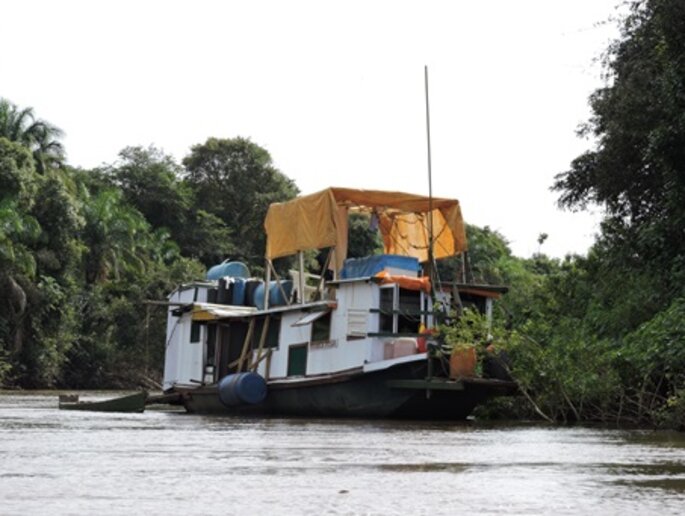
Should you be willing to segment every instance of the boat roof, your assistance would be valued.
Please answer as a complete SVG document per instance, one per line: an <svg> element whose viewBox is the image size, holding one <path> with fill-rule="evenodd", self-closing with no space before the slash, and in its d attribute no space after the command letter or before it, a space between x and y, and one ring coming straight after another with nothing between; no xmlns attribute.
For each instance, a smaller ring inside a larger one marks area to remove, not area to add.
<svg viewBox="0 0 685 516"><path fill-rule="evenodd" d="M460 294L469 294L474 296L500 299L502 295L507 293L509 291L509 287L501 285L490 285L488 284L441 282L441 290L445 291L449 291L456 285L457 288Z"/></svg>
<svg viewBox="0 0 685 516"><path fill-rule="evenodd" d="M382 235L385 253L416 257L422 262L428 261L431 218L433 227L434 258L441 258L458 254L467 249L465 229L459 203L456 199L435 198L407 193L331 187L327 189L286 202L273 204L269 207L264 224L267 236L266 257L272 259L295 254L300 251L336 247L335 264L339 271L347 254L348 223L347 216L350 211L365 212L375 215Z"/></svg>
<svg viewBox="0 0 685 516"><path fill-rule="evenodd" d="M489 297L498 299L509 291L509 287L502 285L495 285L471 283L456 283L456 287L460 293L469 294L482 297ZM353 278L333 280L326 283L330 285L337 286L362 282L368 282L381 283L381 279L373 276L362 276ZM440 282L441 290L449 292L455 284L454 282Z"/></svg>
<svg viewBox="0 0 685 516"><path fill-rule="evenodd" d="M241 319L247 317L255 317L276 314L293 311L311 312L322 311L326 311L336 307L337 302L329 300L308 303L280 306L263 310L259 310L255 307L227 305L208 303L200 303L196 302L188 305L194 321L202 321L206 322L233 319Z"/></svg>

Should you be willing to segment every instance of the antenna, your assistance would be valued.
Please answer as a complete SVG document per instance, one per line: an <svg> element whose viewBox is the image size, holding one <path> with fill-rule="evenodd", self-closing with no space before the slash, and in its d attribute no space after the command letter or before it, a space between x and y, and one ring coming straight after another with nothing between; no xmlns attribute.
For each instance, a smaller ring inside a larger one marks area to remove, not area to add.
<svg viewBox="0 0 685 516"><path fill-rule="evenodd" d="M429 95L428 76L428 68L426 64L424 67L425 87L426 122L427 144L428 183L429 191L429 238L428 255L430 267L432 272L434 259L433 254L433 206L432 183L432 172L431 149L430 120Z"/></svg>
<svg viewBox="0 0 685 516"><path fill-rule="evenodd" d="M428 269L431 282L431 296L434 303L436 298L436 285L439 281L437 266L435 262L434 249L434 231L433 208L432 179L431 141L430 126L429 86L428 79L428 68L426 64L424 67L425 89L426 115L427 151L428 176L429 196L429 214L428 218L429 240L428 245Z"/></svg>

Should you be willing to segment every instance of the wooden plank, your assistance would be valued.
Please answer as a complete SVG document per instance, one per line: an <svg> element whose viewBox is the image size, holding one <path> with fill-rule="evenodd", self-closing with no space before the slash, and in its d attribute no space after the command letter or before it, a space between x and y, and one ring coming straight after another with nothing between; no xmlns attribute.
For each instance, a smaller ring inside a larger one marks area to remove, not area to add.
<svg viewBox="0 0 685 516"><path fill-rule="evenodd" d="M251 364L249 368L252 372L256 372L258 366L265 358L270 357L272 352L272 348L270 348L262 355L257 357L255 361Z"/></svg>
<svg viewBox="0 0 685 516"><path fill-rule="evenodd" d="M165 301L149 300L145 300L144 299L143 304L149 305L160 306L184 306L191 305L194 303L182 302L171 302Z"/></svg>
<svg viewBox="0 0 685 516"><path fill-rule="evenodd" d="M245 363L250 345L254 328L255 318L251 318L248 329L243 345L237 367L237 372L241 372L243 368L243 364Z"/></svg>
<svg viewBox="0 0 685 516"><path fill-rule="evenodd" d="M258 347L257 354L255 361L247 368L255 371L257 366L263 357L261 357L262 352L268 333L269 326L270 322L270 316L266 316L263 323L262 330Z"/></svg>
<svg viewBox="0 0 685 516"><path fill-rule="evenodd" d="M265 374L265 381L269 381L270 377L271 361L273 348L269 348L269 350L266 357Z"/></svg>

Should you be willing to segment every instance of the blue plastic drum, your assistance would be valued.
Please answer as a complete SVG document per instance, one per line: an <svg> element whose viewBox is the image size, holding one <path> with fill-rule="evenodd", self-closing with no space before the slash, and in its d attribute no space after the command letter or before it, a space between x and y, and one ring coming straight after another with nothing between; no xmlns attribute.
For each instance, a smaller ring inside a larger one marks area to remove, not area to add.
<svg viewBox="0 0 685 516"><path fill-rule="evenodd" d="M246 282L247 280L243 278L235 278L233 284L232 301L232 305L237 306L242 306L245 304Z"/></svg>
<svg viewBox="0 0 685 516"><path fill-rule="evenodd" d="M248 268L244 263L236 261L229 261L227 260L220 264L211 267L207 273L207 280L216 280L227 276L237 278L247 278L250 276Z"/></svg>
<svg viewBox="0 0 685 516"><path fill-rule="evenodd" d="M225 406L229 407L246 404L256 404L261 402L265 399L267 392L266 380L256 373L248 372L226 375L219 383L218 387L220 400Z"/></svg>
<svg viewBox="0 0 685 516"><path fill-rule="evenodd" d="M270 281L268 292L269 298L269 307L274 307L286 305L289 297L292 295L293 285L293 280L283 280L280 287L276 281ZM253 295L253 305L260 310L264 310L265 298L265 284L261 283L256 288ZM285 292L286 298L281 290L281 289Z"/></svg>

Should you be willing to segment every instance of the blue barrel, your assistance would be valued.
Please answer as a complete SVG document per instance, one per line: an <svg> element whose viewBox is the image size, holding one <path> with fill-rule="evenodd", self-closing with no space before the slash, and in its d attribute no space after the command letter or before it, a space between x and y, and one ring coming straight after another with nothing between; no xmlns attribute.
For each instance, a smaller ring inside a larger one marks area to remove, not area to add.
<svg viewBox="0 0 685 516"><path fill-rule="evenodd" d="M260 310L264 310L265 300L265 286L264 282L260 282L254 290L252 295L253 299L253 306Z"/></svg>
<svg viewBox="0 0 685 516"><path fill-rule="evenodd" d="M232 302L233 306L242 306L245 304L245 300L246 284L247 280L243 278L235 278L233 283Z"/></svg>
<svg viewBox="0 0 685 516"><path fill-rule="evenodd" d="M267 389L266 382L263 377L255 373L249 372L226 375L219 383L218 387L220 400L225 406L229 407L244 404L254 404L262 402L266 398Z"/></svg>
<svg viewBox="0 0 685 516"><path fill-rule="evenodd" d="M246 281L245 294L245 306L257 306L255 300L255 294L257 287L261 284L263 284L263 280L259 279L251 278Z"/></svg>
<svg viewBox="0 0 685 516"><path fill-rule="evenodd" d="M207 280L217 280L220 278L228 276L233 277L247 278L250 276L248 268L244 263L236 261L230 261L226 260L220 264L211 267L207 273Z"/></svg>
<svg viewBox="0 0 685 516"><path fill-rule="evenodd" d="M288 301L291 297L293 288L293 280L285 280L281 282L281 286L285 293L286 297L283 296L283 293L276 282L271 282L269 290L269 306L281 306L286 305Z"/></svg>
<svg viewBox="0 0 685 516"><path fill-rule="evenodd" d="M287 304L287 299L283 295L277 281L271 281L269 285L269 307L283 306L283 305ZM261 310L264 310L265 298L265 292L266 288L264 283L260 283L255 289L253 295L253 306ZM293 288L293 280L281 281L281 286L288 298L291 296Z"/></svg>

